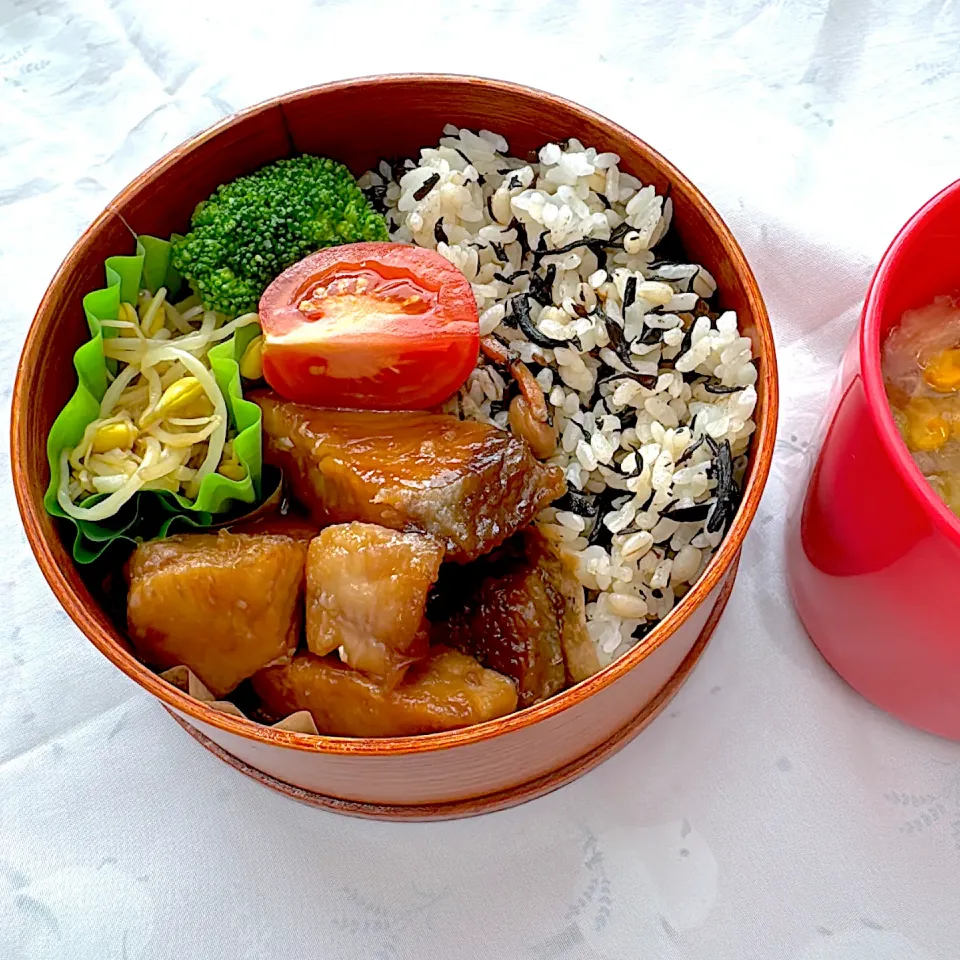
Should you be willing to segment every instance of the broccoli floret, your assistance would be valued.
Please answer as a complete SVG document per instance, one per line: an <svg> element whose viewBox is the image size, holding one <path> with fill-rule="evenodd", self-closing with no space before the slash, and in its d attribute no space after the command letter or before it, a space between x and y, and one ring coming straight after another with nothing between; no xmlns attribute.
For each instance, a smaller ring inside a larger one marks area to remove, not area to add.
<svg viewBox="0 0 960 960"><path fill-rule="evenodd" d="M386 221L371 207L346 167L329 159L304 155L274 162L251 174L220 186L211 197L198 205L192 217L191 232L173 242L173 263L198 294L206 307L231 316L255 310L262 292L270 282L291 265L323 247L362 241L388 241Z"/></svg>

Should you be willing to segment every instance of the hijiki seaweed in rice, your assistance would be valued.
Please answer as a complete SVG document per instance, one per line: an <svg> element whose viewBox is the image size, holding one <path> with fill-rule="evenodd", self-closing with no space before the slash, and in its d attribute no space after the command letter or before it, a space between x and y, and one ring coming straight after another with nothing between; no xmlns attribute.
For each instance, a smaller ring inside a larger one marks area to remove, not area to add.
<svg viewBox="0 0 960 960"><path fill-rule="evenodd" d="M531 368L549 406L560 442L548 462L563 468L568 493L539 516L539 527L575 559L577 574L586 592L588 628L604 663L623 653L665 616L703 570L736 514L756 402L756 372L750 338L740 335L733 311L718 313L709 305L717 285L703 265L658 259L653 250L669 229L673 202L618 168L619 157L583 146L577 139L544 146L533 163L511 156L502 136L447 126L437 147L423 148L419 161L383 162L359 182L383 206L393 240L436 249L470 279L480 312L481 335L496 334ZM484 357L449 408L462 418L509 426L510 376Z"/></svg>

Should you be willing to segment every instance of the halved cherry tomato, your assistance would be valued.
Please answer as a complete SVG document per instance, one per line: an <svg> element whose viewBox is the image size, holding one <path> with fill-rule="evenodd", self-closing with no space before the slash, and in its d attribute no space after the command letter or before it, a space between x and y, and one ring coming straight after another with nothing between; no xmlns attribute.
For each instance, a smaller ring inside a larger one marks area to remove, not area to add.
<svg viewBox="0 0 960 960"><path fill-rule="evenodd" d="M287 399L319 406L370 409L423 409L438 405L456 393L476 364L479 347L478 313L471 285L459 270L434 251L413 246L388 243L359 243L320 250L282 273L265 291L258 307L263 331L263 374L269 384Z"/></svg>

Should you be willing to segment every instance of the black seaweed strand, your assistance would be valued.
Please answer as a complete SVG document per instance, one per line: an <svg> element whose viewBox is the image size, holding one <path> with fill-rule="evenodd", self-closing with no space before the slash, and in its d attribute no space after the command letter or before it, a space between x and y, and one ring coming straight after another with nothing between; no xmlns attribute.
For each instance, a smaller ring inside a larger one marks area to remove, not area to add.
<svg viewBox="0 0 960 960"><path fill-rule="evenodd" d="M529 341L543 347L552 348L563 345L564 341L560 341L546 336L536 327L531 318L530 311L530 298L528 294L519 294L511 298L512 316L517 325Z"/></svg>
<svg viewBox="0 0 960 960"><path fill-rule="evenodd" d="M657 623L656 621L644 621L635 628L631 635L635 640L642 640L656 627Z"/></svg>
<svg viewBox="0 0 960 960"><path fill-rule="evenodd" d="M543 277L536 273L531 275L529 292L533 299L544 306L553 305L553 299L552 287L556 277L557 269L555 264L549 264Z"/></svg>
<svg viewBox="0 0 960 960"><path fill-rule="evenodd" d="M609 511L614 499L625 494L621 491L608 488L596 495L597 513L597 518L588 538L588 546L599 545L608 549L612 541L613 534L602 521Z"/></svg>
<svg viewBox="0 0 960 960"><path fill-rule="evenodd" d="M728 439L718 446L713 440L711 448L717 447L714 462L714 473L717 481L716 492L716 505L707 523L706 530L711 534L726 529L731 522L739 505L740 491L733 474L733 461L731 448Z"/></svg>
<svg viewBox="0 0 960 960"><path fill-rule="evenodd" d="M528 234L524 225L520 222L518 218L514 217L506 229L516 229L518 236L518 241L520 245L522 258L525 258L531 251ZM494 219L491 212L491 219Z"/></svg>
<svg viewBox="0 0 960 960"><path fill-rule="evenodd" d="M506 276L501 273L494 273L494 279L498 280L507 284L507 285L511 285L518 279L523 276L527 275L529 271L521 269L511 274Z"/></svg>
<svg viewBox="0 0 960 960"><path fill-rule="evenodd" d="M606 314L599 306L597 312L604 321L611 345L618 358L632 371L638 372L630 352L629 345L625 337L622 327ZM656 383L655 376L652 381Z"/></svg>
<svg viewBox="0 0 960 960"><path fill-rule="evenodd" d="M686 522L701 522L706 520L714 503L713 499L705 502L681 507L674 507L661 511L661 517L683 523Z"/></svg>
<svg viewBox="0 0 960 960"><path fill-rule="evenodd" d="M679 467L680 466L692 458L693 454L704 444L704 437L702 434L694 443L687 447L676 462L674 467Z"/></svg>
<svg viewBox="0 0 960 960"><path fill-rule="evenodd" d="M413 199L417 201L422 201L439 181L440 177L440 173L435 173L428 177L426 181L413 193Z"/></svg>
<svg viewBox="0 0 960 960"><path fill-rule="evenodd" d="M568 485L567 493L551 505L557 509L572 512L579 516L589 518L597 516L599 508L596 497L581 493Z"/></svg>
<svg viewBox="0 0 960 960"><path fill-rule="evenodd" d="M388 209L386 201L387 184L381 185L374 185L363 191L364 194L374 210L382 215L386 214Z"/></svg>
<svg viewBox="0 0 960 960"><path fill-rule="evenodd" d="M598 386L622 379L628 379L638 383L643 387L651 390L655 388L658 380L658 376L638 373L634 371L615 371L611 374L596 381Z"/></svg>
<svg viewBox="0 0 960 960"><path fill-rule="evenodd" d="M713 378L704 381L703 386L706 392L718 395L725 395L737 393L743 389L742 387L725 385Z"/></svg>

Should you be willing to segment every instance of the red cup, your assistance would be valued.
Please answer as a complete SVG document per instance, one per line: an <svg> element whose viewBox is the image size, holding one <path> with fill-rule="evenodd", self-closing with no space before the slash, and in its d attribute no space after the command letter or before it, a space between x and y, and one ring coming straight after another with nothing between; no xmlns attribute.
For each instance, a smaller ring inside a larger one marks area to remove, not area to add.
<svg viewBox="0 0 960 960"><path fill-rule="evenodd" d="M939 295L960 295L960 179L933 198L913 216L886 251L871 281L858 331L845 356L820 452L812 471L802 507L788 522L787 571L794 602L808 634L832 667L865 698L911 725L960 740L960 521L938 497L914 463L896 428L885 393L880 361L881 343L907 310L928 305Z"/></svg>

